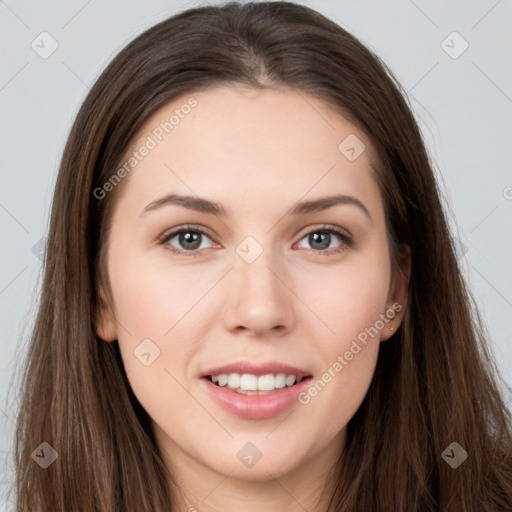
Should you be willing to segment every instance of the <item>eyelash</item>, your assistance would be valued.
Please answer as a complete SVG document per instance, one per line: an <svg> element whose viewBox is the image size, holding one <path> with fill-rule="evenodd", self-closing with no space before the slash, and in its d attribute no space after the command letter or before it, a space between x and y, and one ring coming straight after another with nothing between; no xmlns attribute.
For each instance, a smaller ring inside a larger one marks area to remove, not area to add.
<svg viewBox="0 0 512 512"><path fill-rule="evenodd" d="M325 225L321 225L309 231L302 236L299 242L310 234L319 232L333 234L338 236L342 243L338 248L318 250L309 249L322 256L327 256L336 253L340 253L353 246L353 242L352 237L340 230L331 226ZM178 229L168 233L164 233L159 239L159 244L164 245L178 234L191 232L198 233L212 239L206 232L199 228L190 225ZM167 244L166 249L178 255L195 256L201 255L200 254L201 249L197 249L188 251L178 249Z"/></svg>

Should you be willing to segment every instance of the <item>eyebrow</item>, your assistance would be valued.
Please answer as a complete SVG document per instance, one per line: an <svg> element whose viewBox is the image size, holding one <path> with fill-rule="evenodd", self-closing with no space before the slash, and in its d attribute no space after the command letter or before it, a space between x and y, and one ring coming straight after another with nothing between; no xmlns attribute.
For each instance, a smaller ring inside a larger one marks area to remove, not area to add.
<svg viewBox="0 0 512 512"><path fill-rule="evenodd" d="M188 209L207 214L223 217L227 217L227 210L220 204L215 202L201 197L187 196L175 194L168 194L148 204L139 215L142 216L148 212L153 211L165 206L172 205L177 205ZM366 206L358 199L352 196L344 195L333 195L313 200L300 202L296 203L291 209L290 214L296 216L325 210L336 205L354 205L361 209L373 224L373 220Z"/></svg>

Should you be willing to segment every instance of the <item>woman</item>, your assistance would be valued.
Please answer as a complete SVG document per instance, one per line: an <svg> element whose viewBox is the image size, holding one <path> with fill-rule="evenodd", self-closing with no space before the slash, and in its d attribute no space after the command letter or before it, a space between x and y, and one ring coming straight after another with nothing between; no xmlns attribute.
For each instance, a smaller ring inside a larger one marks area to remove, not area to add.
<svg viewBox="0 0 512 512"><path fill-rule="evenodd" d="M119 53L93 86L77 117L64 152L54 197L41 303L26 365L16 444L17 504L18 511L310 510L321 511L512 511L512 422L499 391L499 376L486 345L486 335L458 267L433 172L417 126L397 81L385 65L353 36L310 8L287 3L231 4L187 10L149 29Z"/></svg>

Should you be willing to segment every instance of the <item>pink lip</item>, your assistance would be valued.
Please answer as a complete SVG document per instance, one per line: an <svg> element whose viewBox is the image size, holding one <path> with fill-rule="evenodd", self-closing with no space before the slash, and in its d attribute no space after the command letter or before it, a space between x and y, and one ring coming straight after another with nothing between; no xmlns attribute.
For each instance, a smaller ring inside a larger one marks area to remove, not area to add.
<svg viewBox="0 0 512 512"><path fill-rule="evenodd" d="M216 402L221 407L228 412L239 417L247 419L268 419L277 416L292 406L294 402L298 401L297 397L299 393L305 390L310 384L311 378L306 378L299 383L292 386L272 391L264 395L245 395L217 385L212 382L206 377L199 378L200 384Z"/></svg>
<svg viewBox="0 0 512 512"><path fill-rule="evenodd" d="M287 375L294 375L298 378L303 378L311 375L311 372L278 362L270 362L254 363L247 361L238 361L233 363L211 369L201 373L199 377L205 377L215 375L235 373L243 374L244 373L252 374L258 376L269 374L285 373Z"/></svg>
<svg viewBox="0 0 512 512"><path fill-rule="evenodd" d="M267 419L277 416L292 406L297 400L298 394L310 385L311 373L283 363L275 362L254 363L246 361L239 361L230 364L213 368L201 373L200 385L218 405L228 412L239 417L247 419ZM261 375L283 373L287 375L293 375L304 380L292 386L274 390L263 395L245 395L223 387L218 386L209 379L210 376L231 373Z"/></svg>

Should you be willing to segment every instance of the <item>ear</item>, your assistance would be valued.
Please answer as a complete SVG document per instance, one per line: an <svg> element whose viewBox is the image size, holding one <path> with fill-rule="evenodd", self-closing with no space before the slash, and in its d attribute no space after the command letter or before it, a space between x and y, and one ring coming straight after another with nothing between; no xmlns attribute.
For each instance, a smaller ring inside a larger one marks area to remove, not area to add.
<svg viewBox="0 0 512 512"><path fill-rule="evenodd" d="M399 251L399 259L391 285L388 300L386 304L386 312L384 313L390 320L385 326L381 333L381 341L385 341L391 337L398 329L403 319L407 305L408 295L408 287L411 269L411 260L410 247L407 245L402 245ZM390 312L394 311L394 315ZM387 314L388 310L390 314Z"/></svg>
<svg viewBox="0 0 512 512"><path fill-rule="evenodd" d="M115 317L111 303L108 299L103 286L99 286L99 303L97 307L95 322L96 329L96 333L103 341L110 342L117 340L117 331Z"/></svg>

